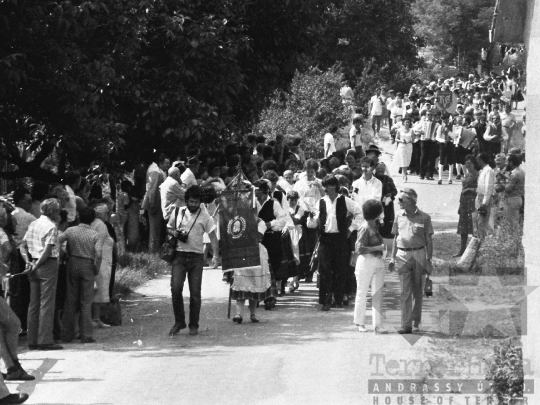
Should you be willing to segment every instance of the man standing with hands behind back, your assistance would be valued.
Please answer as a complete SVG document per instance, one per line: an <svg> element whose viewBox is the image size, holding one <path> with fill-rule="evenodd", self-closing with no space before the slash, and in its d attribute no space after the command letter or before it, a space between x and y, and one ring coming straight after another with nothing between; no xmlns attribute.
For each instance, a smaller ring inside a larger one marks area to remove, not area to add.
<svg viewBox="0 0 540 405"><path fill-rule="evenodd" d="M404 211L396 216L392 231L395 236L389 270L393 271L397 267L402 290L401 297L401 308L402 316L400 334L409 334L420 331L419 327L421 320L423 289L426 274L432 274L432 261L433 246L432 242L433 228L430 216L417 208L417 192L410 188L404 188L397 196L400 208Z"/></svg>

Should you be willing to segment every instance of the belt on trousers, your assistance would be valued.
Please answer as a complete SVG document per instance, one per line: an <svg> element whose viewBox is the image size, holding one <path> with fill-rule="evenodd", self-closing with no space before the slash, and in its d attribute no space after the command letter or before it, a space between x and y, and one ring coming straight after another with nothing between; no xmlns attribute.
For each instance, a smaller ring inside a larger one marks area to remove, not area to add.
<svg viewBox="0 0 540 405"><path fill-rule="evenodd" d="M398 247L397 249L404 251L414 251L424 249L424 246L420 247L414 248L404 248Z"/></svg>

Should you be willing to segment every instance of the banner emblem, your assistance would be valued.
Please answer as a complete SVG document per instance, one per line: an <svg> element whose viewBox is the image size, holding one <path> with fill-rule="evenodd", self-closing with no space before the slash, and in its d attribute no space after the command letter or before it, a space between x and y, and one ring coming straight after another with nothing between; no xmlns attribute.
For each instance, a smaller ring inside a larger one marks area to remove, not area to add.
<svg viewBox="0 0 540 405"><path fill-rule="evenodd" d="M233 239L237 239L242 237L246 229L246 220L242 217L237 215L237 216L232 219L228 222L227 231L228 234L232 236Z"/></svg>

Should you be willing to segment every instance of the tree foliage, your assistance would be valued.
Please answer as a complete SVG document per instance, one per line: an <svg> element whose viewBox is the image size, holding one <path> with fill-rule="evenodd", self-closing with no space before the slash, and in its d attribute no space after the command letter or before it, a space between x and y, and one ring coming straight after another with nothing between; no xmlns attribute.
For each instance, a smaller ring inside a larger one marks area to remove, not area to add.
<svg viewBox="0 0 540 405"><path fill-rule="evenodd" d="M416 44L413 37L410 0L170 0L106 0L80 1L0 0L0 157L15 165L18 170L2 175L11 178L28 176L55 182L59 177L42 165L53 151L59 162L59 175L67 165L82 167L98 158L112 165L125 162L128 167L151 155L154 150L166 150L170 155L185 154L191 147L218 148L235 134L250 130L275 90L287 90L296 72L313 65L325 70L341 60L343 72L350 81L366 69L365 60L374 61L378 73L389 78L399 70L416 64ZM341 38L349 38L348 47L337 46Z"/></svg>
<svg viewBox="0 0 540 405"><path fill-rule="evenodd" d="M303 73L297 71L293 78L289 92L276 91L271 100L270 106L262 112L259 123L254 127L254 133L261 134L274 138L280 134L286 137L299 136L303 139L303 148L307 157L321 157L323 153L323 137L331 123L340 126L344 126L351 115L344 110L340 94L340 89L345 82L344 77L337 66L326 71L322 71L316 68L311 68Z"/></svg>
<svg viewBox="0 0 540 405"><path fill-rule="evenodd" d="M412 8L412 12L416 19L414 27L416 34L424 40L426 45L433 53L434 58L441 63L452 64L459 54L461 65L468 68L476 66L480 55L481 49L489 46L489 37L488 33L493 15L495 0L416 0Z"/></svg>

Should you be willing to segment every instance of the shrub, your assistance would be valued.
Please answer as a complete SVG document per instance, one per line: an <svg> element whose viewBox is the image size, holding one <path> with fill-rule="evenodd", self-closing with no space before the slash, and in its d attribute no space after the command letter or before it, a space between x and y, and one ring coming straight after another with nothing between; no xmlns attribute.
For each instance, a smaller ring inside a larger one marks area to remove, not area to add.
<svg viewBox="0 0 540 405"><path fill-rule="evenodd" d="M167 271L169 267L159 258L158 254L152 254L144 252L126 252L126 254L119 258L116 271L115 278L114 294L127 294L133 292L135 289L149 280L157 277Z"/></svg>
<svg viewBox="0 0 540 405"><path fill-rule="evenodd" d="M512 339L506 339L494 347L494 351L493 358L487 362L489 367L488 371L485 379L491 382L491 386L489 390L490 398L496 397L499 403L508 403L507 400L511 398L516 398L523 397L523 386L524 382L523 359L521 347L512 346Z"/></svg>
<svg viewBox="0 0 540 405"><path fill-rule="evenodd" d="M288 93L280 92L275 92L270 101L270 105L261 113L259 123L253 128L253 132L258 135L264 135L273 139L279 134L284 135L287 141L293 136L300 136L303 140L302 146L307 158L321 158L323 153L323 137L330 125L335 124L341 127L347 124L351 116L343 107L340 91L345 82L338 65L324 71L314 67L309 68L305 73L296 72L293 79Z"/></svg>

